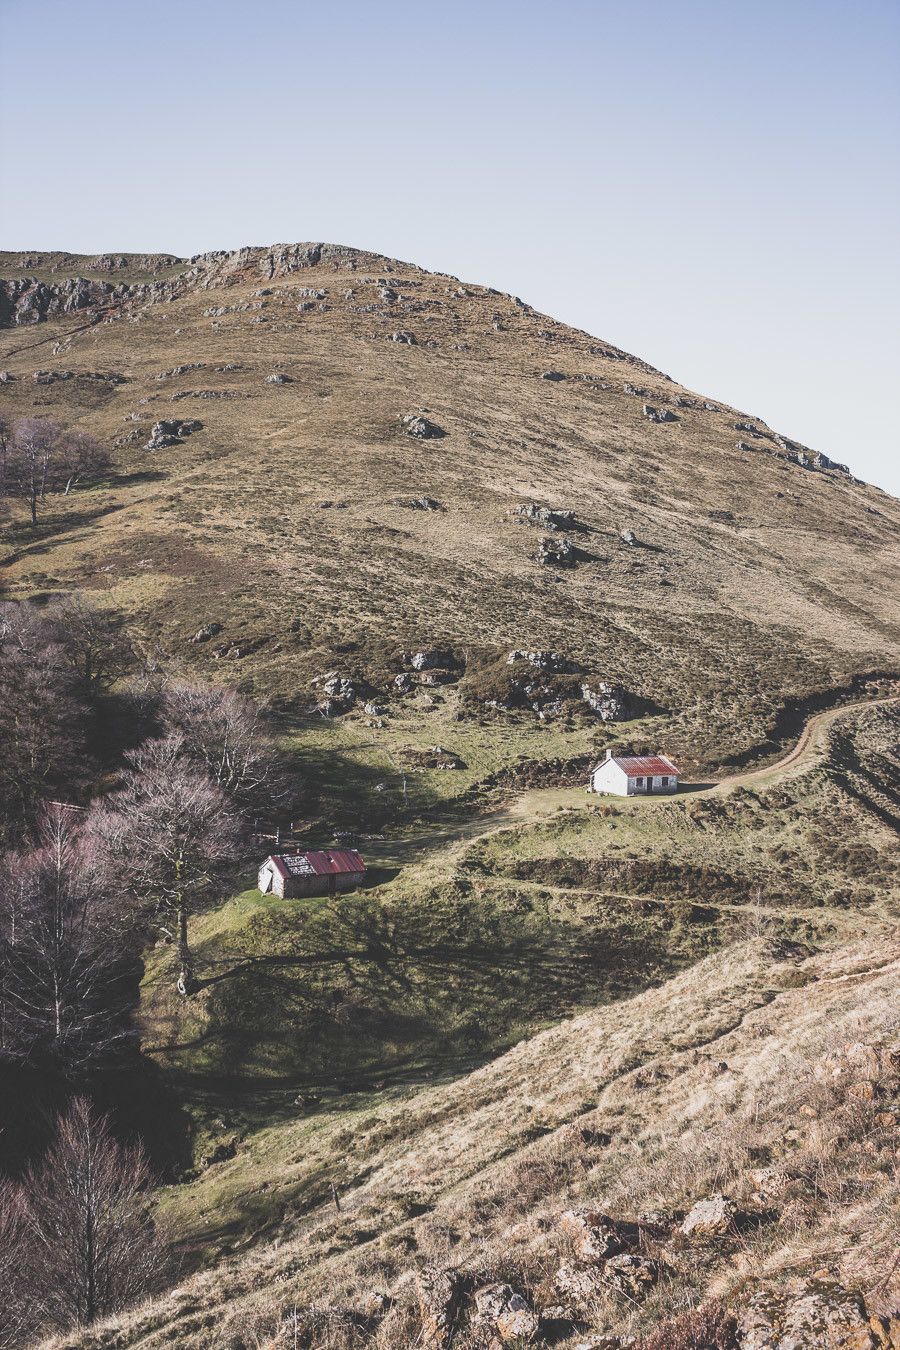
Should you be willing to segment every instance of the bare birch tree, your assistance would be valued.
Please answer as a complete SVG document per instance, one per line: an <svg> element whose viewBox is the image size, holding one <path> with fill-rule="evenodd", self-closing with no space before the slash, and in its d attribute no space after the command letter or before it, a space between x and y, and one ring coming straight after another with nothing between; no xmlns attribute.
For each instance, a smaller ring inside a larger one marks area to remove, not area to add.
<svg viewBox="0 0 900 1350"><path fill-rule="evenodd" d="M45 816L39 830L37 849L8 857L0 874L0 1056L52 1064L69 1076L79 1076L90 1067L117 1058L133 1040L128 1017L136 983L134 955L130 955L124 926L110 896L92 885L73 811L53 807Z"/></svg>
<svg viewBox="0 0 900 1350"><path fill-rule="evenodd" d="M120 1145L113 1137L107 1120L97 1114L86 1099L76 1099L58 1123L57 1134L42 1162L30 1170L18 1184L6 1183L3 1200L10 1217L5 1221L16 1246L0 1275L6 1281L12 1309L26 1305L32 1320L42 1329L85 1326L126 1306L154 1284L163 1265L163 1249L153 1226L150 1191L151 1174L142 1147Z"/></svg>
<svg viewBox="0 0 900 1350"><path fill-rule="evenodd" d="M136 899L157 913L163 924L163 931L176 944L179 971L176 983L180 994L189 994L195 988L194 967L188 936L189 917L204 907L215 893L222 870L241 850L240 820L220 789L186 757L183 736L173 734L147 743L127 755L130 767L122 789L94 811L88 825L93 849L109 885L125 886Z"/></svg>

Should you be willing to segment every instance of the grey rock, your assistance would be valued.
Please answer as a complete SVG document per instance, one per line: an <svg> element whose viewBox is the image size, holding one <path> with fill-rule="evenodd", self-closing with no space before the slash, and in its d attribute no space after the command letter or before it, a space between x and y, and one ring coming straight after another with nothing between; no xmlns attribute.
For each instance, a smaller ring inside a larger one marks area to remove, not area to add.
<svg viewBox="0 0 900 1350"><path fill-rule="evenodd" d="M545 673L572 673L577 669L569 659L557 652L548 650L539 650L533 651L516 649L509 652L507 656L507 664L512 665L521 662L526 662L538 670Z"/></svg>
<svg viewBox="0 0 900 1350"><path fill-rule="evenodd" d="M193 643L205 643L218 635L222 630L222 625L216 622L211 622L202 626L189 640Z"/></svg>
<svg viewBox="0 0 900 1350"><path fill-rule="evenodd" d="M627 702L624 690L605 682L582 683L581 690L582 699L603 722L623 720L627 714Z"/></svg>
<svg viewBox="0 0 900 1350"><path fill-rule="evenodd" d="M661 409L649 404L644 404L643 409L643 413L651 422L658 423L673 423L679 420L675 414L669 409Z"/></svg>
<svg viewBox="0 0 900 1350"><path fill-rule="evenodd" d="M620 532L620 541L626 545L631 546L635 546L638 544L638 540L634 532L628 529L625 529Z"/></svg>
<svg viewBox="0 0 900 1350"><path fill-rule="evenodd" d="M536 558L543 565L562 567L571 567L575 565L578 555L575 546L567 539L560 539L544 536L539 540Z"/></svg>
<svg viewBox="0 0 900 1350"><path fill-rule="evenodd" d="M408 435L420 439L437 439L445 436L446 432L434 422L420 414L407 414L400 417L401 425Z"/></svg>
<svg viewBox="0 0 900 1350"><path fill-rule="evenodd" d="M203 425L199 420L193 419L180 420L170 419L163 419L154 424L151 431L151 436L145 447L150 450L162 449L181 443L184 438L201 429Z"/></svg>
<svg viewBox="0 0 900 1350"><path fill-rule="evenodd" d="M272 385L283 385L290 382L290 377L282 372L277 372L267 376L265 383Z"/></svg>
<svg viewBox="0 0 900 1350"><path fill-rule="evenodd" d="M566 376L561 372L554 370L549 370L541 373L541 379L549 381L557 382L565 380Z"/></svg>
<svg viewBox="0 0 900 1350"><path fill-rule="evenodd" d="M402 344L409 345L416 345L416 339L413 333L407 330L398 330L391 334L391 341Z"/></svg>
<svg viewBox="0 0 900 1350"><path fill-rule="evenodd" d="M539 505L532 502L517 507L515 513L531 523L550 530L565 530L575 528L577 521L575 512L570 509L557 509Z"/></svg>

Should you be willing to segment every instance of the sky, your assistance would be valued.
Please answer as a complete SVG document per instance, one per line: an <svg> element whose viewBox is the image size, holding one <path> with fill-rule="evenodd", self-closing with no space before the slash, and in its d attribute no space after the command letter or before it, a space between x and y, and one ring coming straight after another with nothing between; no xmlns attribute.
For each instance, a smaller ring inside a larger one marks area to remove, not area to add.
<svg viewBox="0 0 900 1350"><path fill-rule="evenodd" d="M764 420L779 431L850 465L856 475L900 495L900 251L900 0L552 0L416 0L315 0L0 0L0 248L194 253L249 244L325 241L355 245L518 294L535 307L641 356L689 387Z"/></svg>

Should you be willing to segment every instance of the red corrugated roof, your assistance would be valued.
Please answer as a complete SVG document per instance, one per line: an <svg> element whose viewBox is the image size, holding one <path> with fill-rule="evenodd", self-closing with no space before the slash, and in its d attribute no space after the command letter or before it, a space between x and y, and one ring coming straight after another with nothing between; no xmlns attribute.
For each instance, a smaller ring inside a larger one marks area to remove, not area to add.
<svg viewBox="0 0 900 1350"><path fill-rule="evenodd" d="M298 854L280 855L272 855L271 860L285 879L292 875L312 874L317 875L337 875L366 872L366 866L360 854L354 850L310 850Z"/></svg>
<svg viewBox="0 0 900 1350"><path fill-rule="evenodd" d="M678 776L680 771L670 760L662 756L636 756L634 757L614 757L613 761L630 777L637 776Z"/></svg>

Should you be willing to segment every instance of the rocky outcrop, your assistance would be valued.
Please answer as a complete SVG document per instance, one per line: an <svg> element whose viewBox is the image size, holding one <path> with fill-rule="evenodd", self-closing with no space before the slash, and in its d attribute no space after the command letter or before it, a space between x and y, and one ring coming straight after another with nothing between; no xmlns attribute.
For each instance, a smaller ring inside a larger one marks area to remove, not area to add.
<svg viewBox="0 0 900 1350"><path fill-rule="evenodd" d="M578 667L566 657L557 652L549 650L536 650L532 651L515 649L507 654L507 664L512 665L522 662L528 663L536 669L546 673L568 674L577 673Z"/></svg>
<svg viewBox="0 0 900 1350"><path fill-rule="evenodd" d="M605 682L582 683L581 689L582 699L603 722L623 720L627 715L627 696L624 689Z"/></svg>
<svg viewBox="0 0 900 1350"><path fill-rule="evenodd" d="M515 514L530 523L545 529L556 531L575 529L577 524L576 516L574 510L552 508L532 502L516 507Z"/></svg>
<svg viewBox="0 0 900 1350"><path fill-rule="evenodd" d="M156 450L170 447L182 443L185 438L197 431L202 429L203 423L195 419L178 420L174 419L156 421L153 425L150 438L145 446L149 450Z"/></svg>

